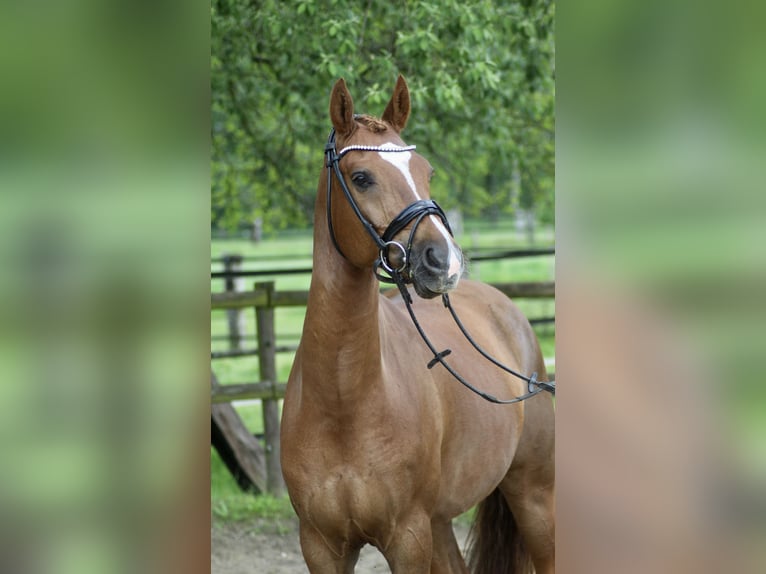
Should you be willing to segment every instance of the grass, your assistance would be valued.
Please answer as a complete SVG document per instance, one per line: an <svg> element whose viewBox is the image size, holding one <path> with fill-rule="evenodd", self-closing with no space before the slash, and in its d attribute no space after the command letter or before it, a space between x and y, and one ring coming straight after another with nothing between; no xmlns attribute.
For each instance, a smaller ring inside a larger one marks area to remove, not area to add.
<svg viewBox="0 0 766 574"><path fill-rule="evenodd" d="M278 532L283 533L290 530L290 524L294 519L295 513L287 496L275 497L266 493L255 497L250 493L240 491L234 480L223 464L215 451L211 447L211 505L212 521L214 525L225 522L246 521L256 518L271 522L270 527L276 526Z"/></svg>
<svg viewBox="0 0 766 574"><path fill-rule="evenodd" d="M244 520L256 517L280 522L295 515L286 497L276 498L267 495L255 496L241 491L215 451L211 448L211 501L214 522ZM211 258L216 259L227 253L236 253L255 260L245 261L245 269L268 270L311 266L311 234L307 231L287 234L267 239L257 244L246 240L214 240L211 245ZM548 256L469 263L468 276L487 282L536 281L552 280L554 276L554 258ZM456 239L466 252L476 249L527 247L526 241L507 226L467 225L465 233ZM213 368L221 384L255 382L259 379L257 356L214 360ZM305 308L280 308L276 310L277 345L295 345L299 342ZM311 274L260 276L257 281L274 281L277 290L308 290ZM234 405L247 427L255 435L263 432L260 402L253 401ZM224 338L228 331L226 311L212 311L211 318L212 350L225 350L229 344ZM551 317L556 313L553 300L521 300L516 302L528 317ZM555 334L553 326L546 325L535 328L545 357L555 357ZM245 348L255 348L255 321L254 312L244 312ZM294 353L277 354L278 381L287 381ZM552 230L543 230L536 235L543 246L553 244ZM212 279L210 287L214 293L224 289L223 279ZM245 282L241 289L249 289L256 280ZM223 265L214 262L212 270L221 270ZM470 520L470 514L460 519Z"/></svg>

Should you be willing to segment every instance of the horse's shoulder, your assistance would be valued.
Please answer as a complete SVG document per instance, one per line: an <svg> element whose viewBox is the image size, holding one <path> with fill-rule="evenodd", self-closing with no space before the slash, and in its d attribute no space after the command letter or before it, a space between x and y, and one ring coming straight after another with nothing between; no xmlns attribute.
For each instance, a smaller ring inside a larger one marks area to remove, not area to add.
<svg viewBox="0 0 766 574"><path fill-rule="evenodd" d="M459 313L461 309L466 311L465 315L467 319L471 312L475 313L474 317L481 317L501 330L507 333L514 332L517 336L522 334L527 338L534 338L534 333L525 315L513 301L504 293L491 285L470 279L463 279L454 293L450 294L450 299Z"/></svg>
<svg viewBox="0 0 766 574"><path fill-rule="evenodd" d="M453 299L461 299L467 301L472 301L478 303L490 304L494 306L498 305L510 309L515 309L516 307L512 300L499 290L491 285L479 281L468 279L462 279L454 293L449 296Z"/></svg>

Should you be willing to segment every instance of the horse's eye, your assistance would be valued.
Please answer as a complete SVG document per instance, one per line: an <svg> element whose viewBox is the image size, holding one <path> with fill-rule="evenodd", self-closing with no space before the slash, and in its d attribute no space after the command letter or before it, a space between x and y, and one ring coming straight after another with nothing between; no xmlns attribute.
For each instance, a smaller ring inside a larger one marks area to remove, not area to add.
<svg viewBox="0 0 766 574"><path fill-rule="evenodd" d="M360 190L365 190L375 183L369 173L363 171L359 171L352 174L351 179L354 185Z"/></svg>

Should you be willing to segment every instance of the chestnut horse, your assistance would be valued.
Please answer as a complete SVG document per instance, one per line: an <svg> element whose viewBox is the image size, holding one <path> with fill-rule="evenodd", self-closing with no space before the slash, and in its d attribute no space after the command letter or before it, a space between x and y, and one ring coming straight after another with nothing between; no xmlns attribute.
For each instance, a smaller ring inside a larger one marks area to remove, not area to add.
<svg viewBox="0 0 766 574"><path fill-rule="evenodd" d="M381 119L355 115L351 96L342 78L334 86L330 100L331 136L315 205L313 271L303 333L286 389L281 430L281 463L290 498L299 518L301 548L310 573L353 573L362 545L372 544L383 554L394 574L469 572L452 529L452 519L479 504L468 561L474 572L497 574L509 572L554 573L554 410L551 398L543 393L510 405L492 405L457 382L441 365L426 365L433 358L410 319L400 293L382 297L376 275L379 266L401 272L414 287L413 310L436 348L451 348L450 365L481 390L499 397L516 397L527 392L527 384L490 364L466 341L436 296L448 292L466 327L488 353L521 372L546 374L538 343L528 321L505 295L485 284L462 279L463 258L440 208L428 198L432 166L400 138L411 111L407 84L401 76Z"/></svg>

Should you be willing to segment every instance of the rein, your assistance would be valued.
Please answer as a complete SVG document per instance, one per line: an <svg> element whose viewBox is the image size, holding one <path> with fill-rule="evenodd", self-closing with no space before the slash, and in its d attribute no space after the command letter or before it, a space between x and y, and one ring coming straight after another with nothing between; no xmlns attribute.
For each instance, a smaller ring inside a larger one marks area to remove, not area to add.
<svg viewBox="0 0 766 574"><path fill-rule="evenodd" d="M555 383L536 380L537 372L528 377L504 365L484 351L468 333L451 304L447 294L442 294L442 300L461 332L475 349L493 365L528 383L528 392L512 399L500 399L473 386L451 367L444 359L452 352L449 348L438 352L427 336L412 309L412 298L406 284L412 280L404 273L408 269L411 249L417 227L426 215L437 215L445 225L449 233L453 235L446 216L440 206L433 200L419 200L404 208L389 224L381 237L372 225L364 216L350 191L340 170L339 162L345 154L351 151L406 152L416 149L415 145L390 147L355 145L345 147L340 152L336 152L335 131L332 128L325 149L327 176L327 214L328 228L333 245L340 255L346 258L336 240L332 220L331 203L332 177L334 173L348 202L359 220L379 249L379 257L374 264L374 274L379 281L396 285L401 294L410 317L420 336L433 355L433 359L426 364L429 370L439 363L462 385L489 402L496 404L510 404L523 401L545 390L555 396ZM415 220L409 235L406 247L392 239L413 220ZM392 266L388 258L389 247L395 247L401 252L402 262L398 267Z"/></svg>
<svg viewBox="0 0 766 574"><path fill-rule="evenodd" d="M473 386L451 367L443 358L452 353L450 349L438 351L427 337L412 308L412 298L400 273L396 270L393 275L393 281L398 287L412 321L422 339L433 355L433 359L427 363L427 368L430 369L437 364L441 364L457 381L476 394L487 401L496 404L511 404L524 401L538 394L544 390L549 392L555 396L555 384L537 380L537 373L533 372L531 376L526 376L502 364L483 350L469 334L458 317L446 293L442 295L443 304L450 312L461 332L475 349L484 357L499 368L528 383L528 392L512 399L500 399Z"/></svg>

